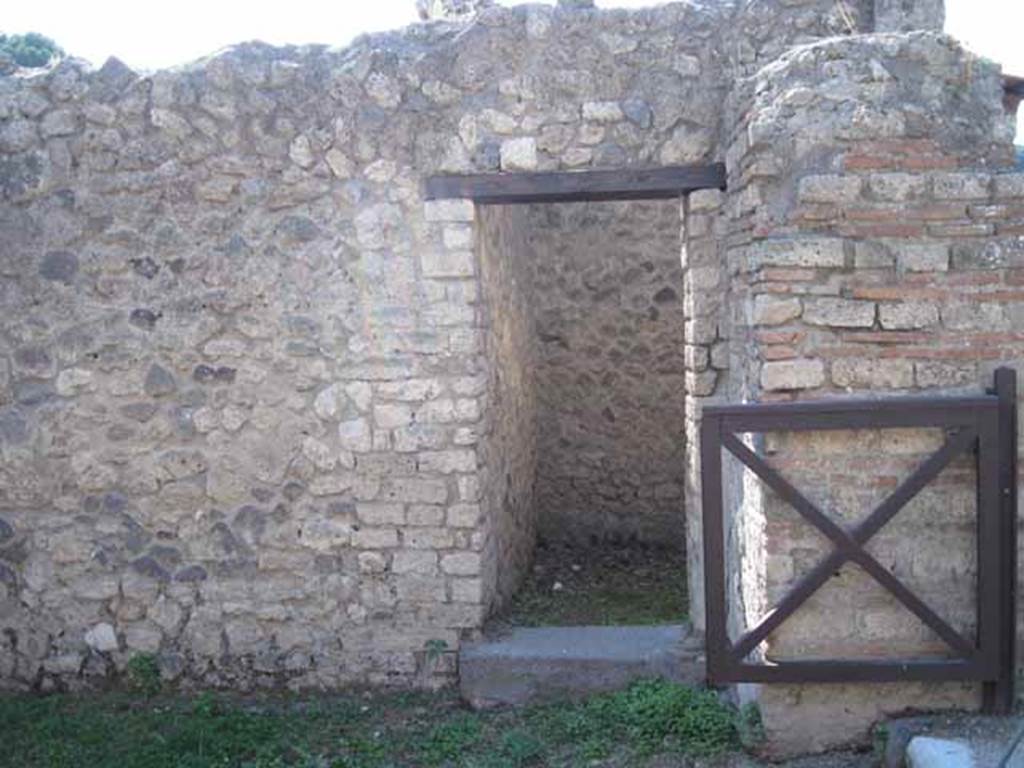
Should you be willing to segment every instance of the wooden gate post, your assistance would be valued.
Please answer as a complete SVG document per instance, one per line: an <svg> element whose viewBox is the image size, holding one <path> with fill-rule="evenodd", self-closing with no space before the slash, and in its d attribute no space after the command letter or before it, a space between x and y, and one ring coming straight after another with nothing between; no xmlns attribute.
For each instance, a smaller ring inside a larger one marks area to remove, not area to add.
<svg viewBox="0 0 1024 768"><path fill-rule="evenodd" d="M1002 554L1001 558L1002 568L999 581L1001 621L1000 660L1000 672L998 681L985 684L983 702L985 711L1002 714L1008 713L1013 710L1016 657L1017 529L1017 408L1016 402L1017 382L1016 370L1006 367L996 369L993 391L999 401L999 487L1001 506L1000 523Z"/></svg>

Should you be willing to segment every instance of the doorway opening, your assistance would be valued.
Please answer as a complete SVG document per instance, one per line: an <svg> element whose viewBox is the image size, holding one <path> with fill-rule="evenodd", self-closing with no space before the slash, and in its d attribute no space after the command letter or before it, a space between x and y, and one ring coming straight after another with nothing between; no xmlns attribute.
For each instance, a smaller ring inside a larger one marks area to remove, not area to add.
<svg viewBox="0 0 1024 768"><path fill-rule="evenodd" d="M496 568L493 627L679 624L687 612L684 500L685 464L683 275L680 198L652 200L563 202L479 206L477 231L489 364L490 417L484 441L491 522L486 561Z"/></svg>

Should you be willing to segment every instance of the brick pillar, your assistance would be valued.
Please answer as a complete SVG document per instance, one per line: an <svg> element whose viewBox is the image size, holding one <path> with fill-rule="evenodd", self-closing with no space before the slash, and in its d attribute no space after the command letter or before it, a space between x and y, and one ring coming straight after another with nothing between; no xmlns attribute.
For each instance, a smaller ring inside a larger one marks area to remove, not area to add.
<svg viewBox="0 0 1024 768"><path fill-rule="evenodd" d="M999 73L938 34L866 36L830 40L789 53L737 88L730 105L736 120L729 151L730 187L726 205L732 348L746 355L729 369L738 392L761 401L979 388L987 385L996 362L1023 358L1024 346L1012 319L1024 316L1024 294L1016 289L1021 209L1016 206L1020 177L992 170L1010 167L1012 130L1000 104ZM923 429L892 432L779 433L749 442L834 520L846 524L868 513L939 444L943 436ZM883 564L963 633L973 632L973 470L967 459L955 463L868 548ZM780 756L867 740L871 725L892 711L976 706L980 686L967 684L775 685L743 688L761 706L769 754ZM767 659L910 655L942 652L942 643L859 569L847 565L758 650ZM744 492L731 502L733 515L747 534L735 537L737 594L746 601L734 613L734 632L742 631L830 549L821 536L771 493L750 493L749 474L733 469Z"/></svg>

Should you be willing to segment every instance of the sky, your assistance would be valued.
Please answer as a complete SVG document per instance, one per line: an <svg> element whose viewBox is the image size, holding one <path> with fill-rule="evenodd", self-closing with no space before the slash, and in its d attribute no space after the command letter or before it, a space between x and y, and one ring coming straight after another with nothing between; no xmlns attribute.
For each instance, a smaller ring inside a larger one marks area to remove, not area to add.
<svg viewBox="0 0 1024 768"><path fill-rule="evenodd" d="M342 46L361 33L395 29L416 21L415 0L245 0L176 0L166 3L131 0L36 0L32 2L8 2L0 15L0 31L10 33L38 31L54 39L69 52L99 65L112 54L136 69L155 69L185 63L240 41L259 40L275 44L323 43ZM947 30L975 52L1002 63L1006 72L1024 75L1024 47L1021 43L1021 31L1024 27L1024 2L1020 0L947 0ZM652 0L597 0L600 7L640 7L655 4ZM1018 132L1019 143L1024 143L1024 120Z"/></svg>

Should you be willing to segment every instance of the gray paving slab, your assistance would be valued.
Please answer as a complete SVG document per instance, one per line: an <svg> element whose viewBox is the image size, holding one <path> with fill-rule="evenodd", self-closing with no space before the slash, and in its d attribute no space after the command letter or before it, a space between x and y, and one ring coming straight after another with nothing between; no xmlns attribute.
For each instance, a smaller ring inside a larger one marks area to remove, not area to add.
<svg viewBox="0 0 1024 768"><path fill-rule="evenodd" d="M922 736L917 736L912 739L908 747L906 757L908 768L978 768L969 745L961 741Z"/></svg>
<svg viewBox="0 0 1024 768"><path fill-rule="evenodd" d="M584 696L624 687L634 680L647 677L659 677L699 685L705 680L703 642L685 625L661 625L657 626L572 627L518 628L502 637L462 646L459 656L460 689L464 698L474 707L515 706Z"/></svg>
<svg viewBox="0 0 1024 768"><path fill-rule="evenodd" d="M924 737L961 743L969 752L974 765L978 768L1024 768L1024 745L1018 743L1012 753L1008 754L1024 728L1024 716L989 716L967 713L928 715L893 720L887 724L888 740L884 768L901 768L909 762L908 747L915 738ZM944 768L943 763L934 763Z"/></svg>

